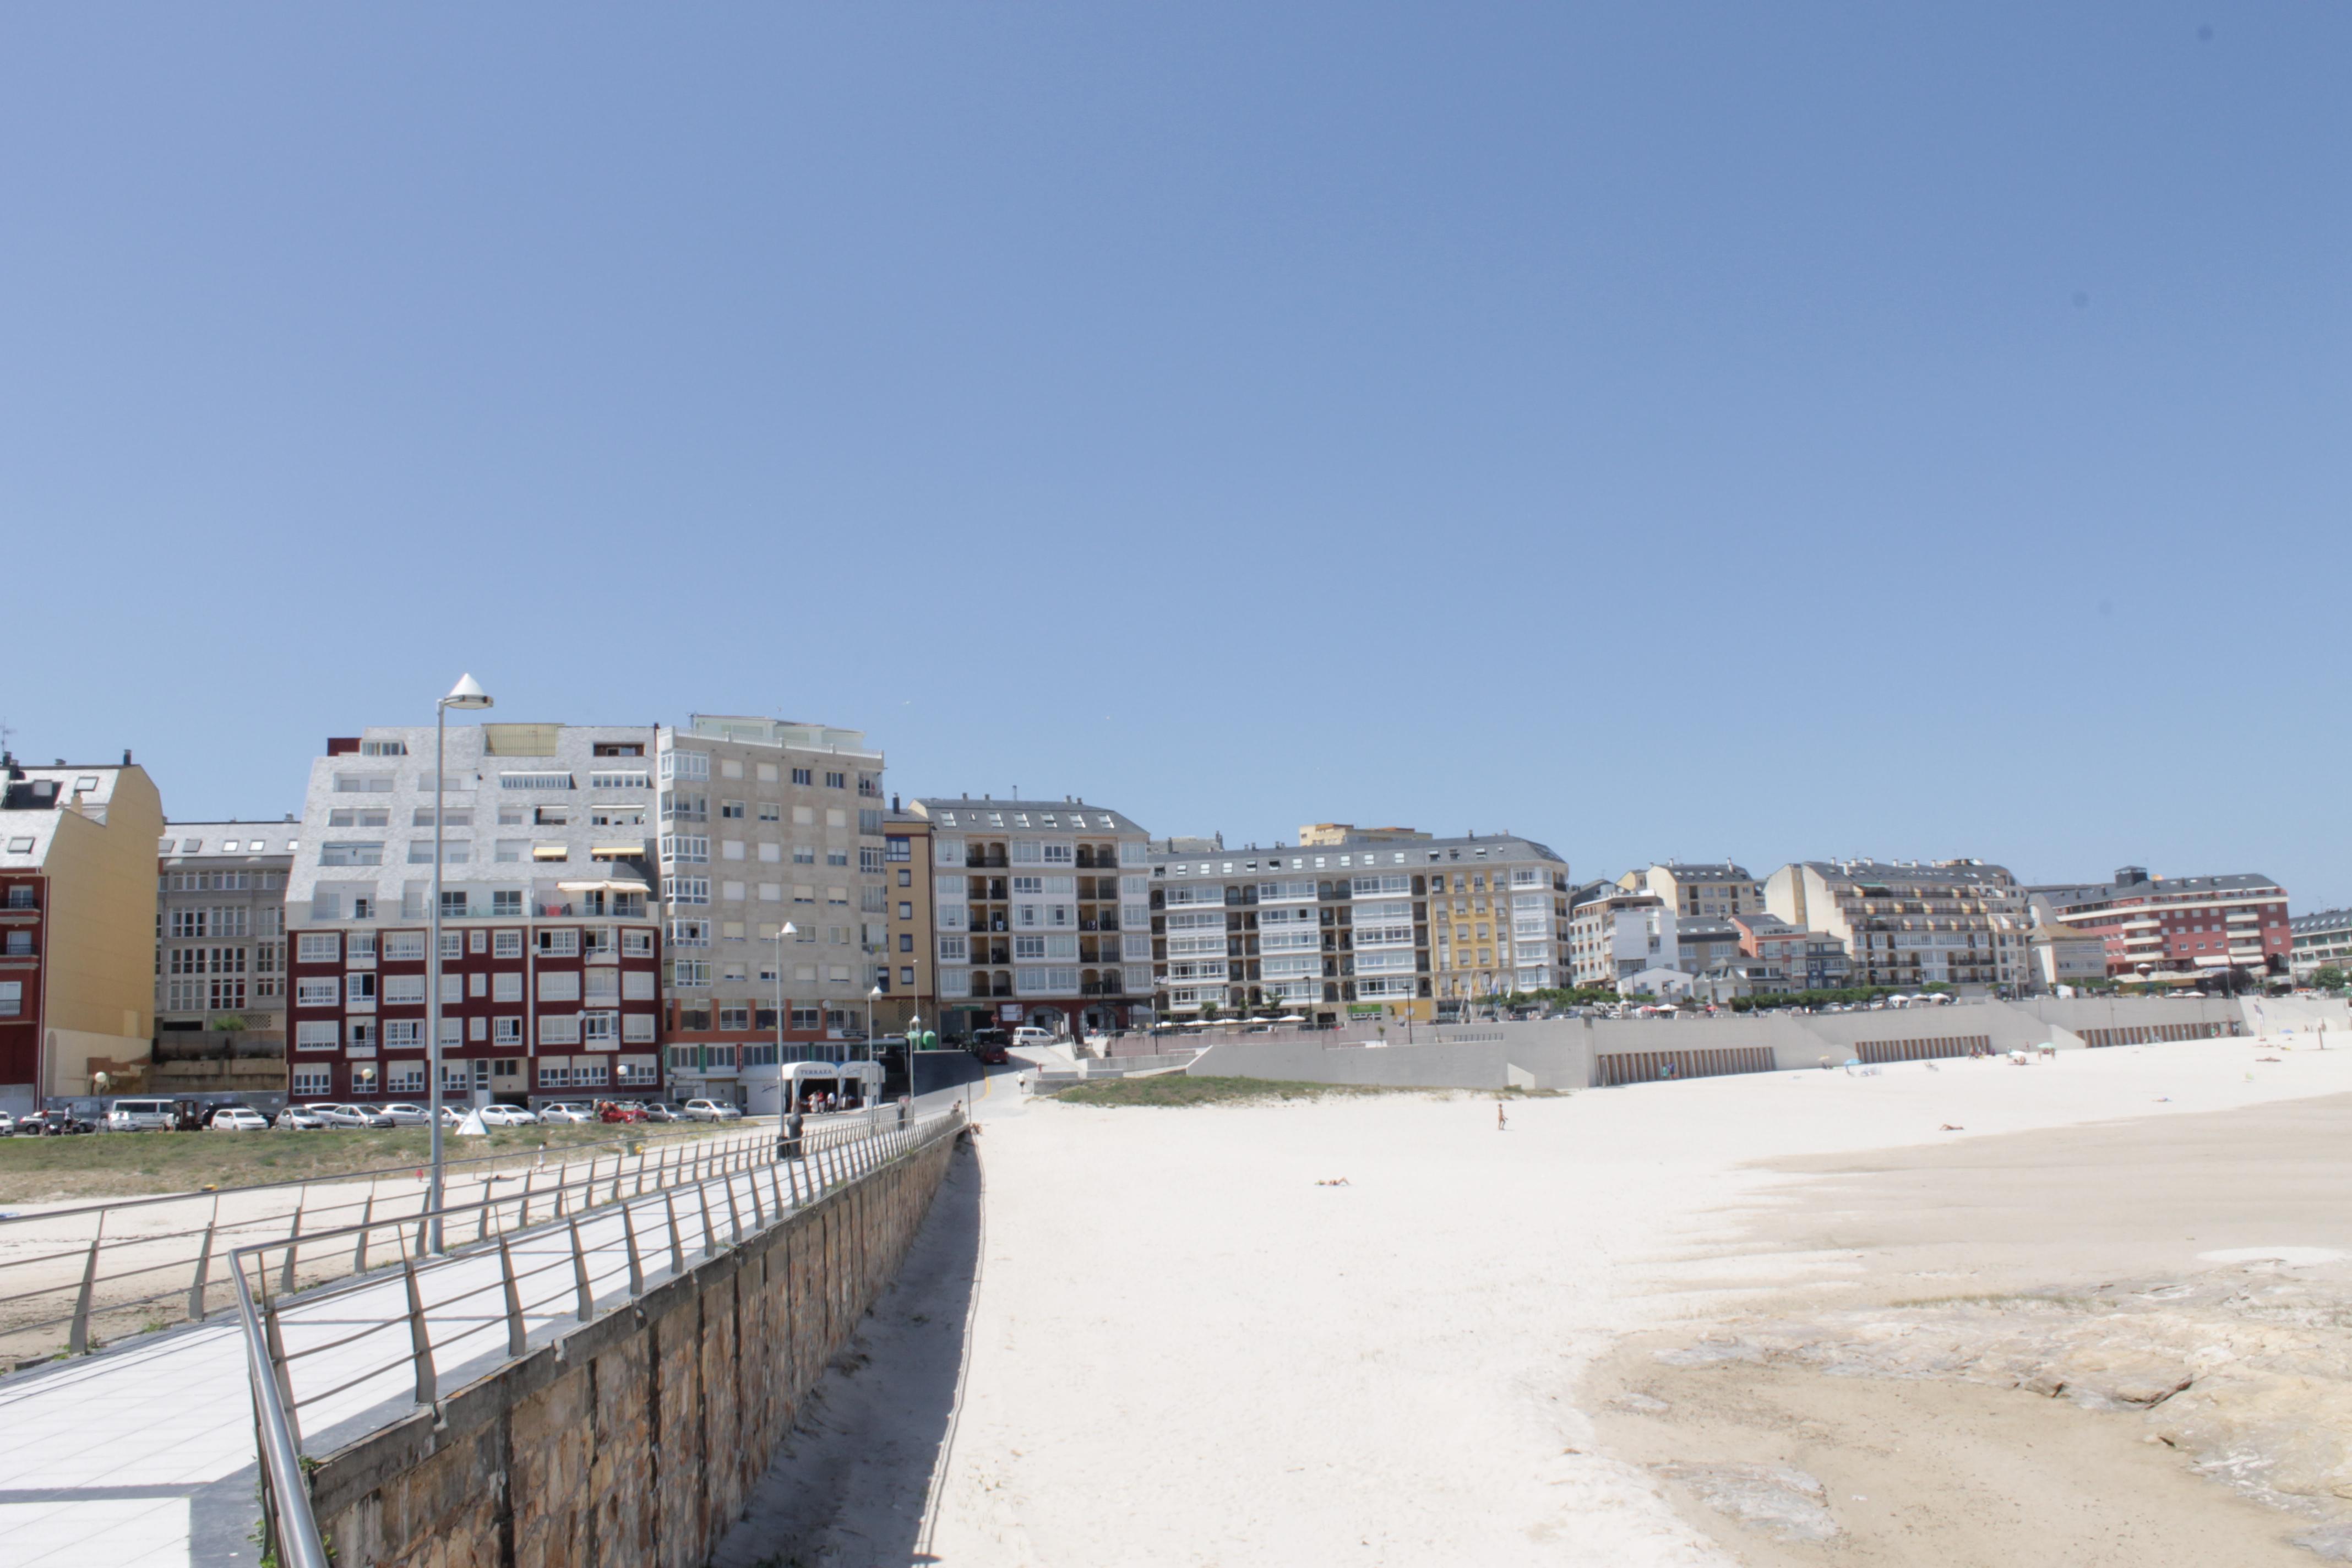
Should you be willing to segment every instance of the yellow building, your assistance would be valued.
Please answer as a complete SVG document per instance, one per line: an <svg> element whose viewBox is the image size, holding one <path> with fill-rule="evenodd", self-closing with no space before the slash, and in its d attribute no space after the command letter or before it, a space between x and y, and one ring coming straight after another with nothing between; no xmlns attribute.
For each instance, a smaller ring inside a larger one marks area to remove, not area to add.
<svg viewBox="0 0 2352 1568"><path fill-rule="evenodd" d="M103 1072L109 1091L142 1088L151 1059L156 958L157 848L165 823L157 789L127 752L121 765L26 767L0 757L0 1108L29 1111L40 1100L92 1094Z"/></svg>
<svg viewBox="0 0 2352 1568"><path fill-rule="evenodd" d="M906 1033L912 1019L919 1017L927 1027L936 1030L940 1019L934 973L932 934L931 824L927 816L901 810L896 798L884 820L886 885L889 911L886 928L887 947L886 999L877 1011L877 1028L888 1033Z"/></svg>

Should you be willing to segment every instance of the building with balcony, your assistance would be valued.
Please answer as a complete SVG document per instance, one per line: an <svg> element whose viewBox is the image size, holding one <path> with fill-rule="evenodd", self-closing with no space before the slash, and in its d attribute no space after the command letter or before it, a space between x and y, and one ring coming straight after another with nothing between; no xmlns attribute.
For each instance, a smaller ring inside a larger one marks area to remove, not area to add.
<svg viewBox="0 0 2352 1568"><path fill-rule="evenodd" d="M1793 863L1774 873L1765 886L1766 910L1793 927L1822 932L1841 943L1849 957L1851 984L1914 989L1937 983L1987 992L1999 988L2023 989L2031 983L2031 959L2024 932L2025 892L2006 869L1970 858L1932 862L1854 860Z"/></svg>
<svg viewBox="0 0 2352 1568"><path fill-rule="evenodd" d="M1120 813L1079 801L996 800L985 795L917 799L908 808L931 825L935 976L942 1037L968 1037L973 1028L1025 1025L1082 1035L1147 1025L1151 1019L1152 991L1150 836Z"/></svg>
<svg viewBox="0 0 2352 1568"><path fill-rule="evenodd" d="M779 1071L780 1060L837 1059L866 1035L869 994L878 986L887 999L898 979L889 954L882 755L860 731L754 717L693 715L686 726L658 729L658 858L666 934L663 994L668 1068L679 1093L744 1101L749 1079ZM882 1030L887 1015L877 1005L874 1028Z"/></svg>
<svg viewBox="0 0 2352 1568"><path fill-rule="evenodd" d="M1759 910L1733 917L1731 922L1741 934L1739 952L1768 965L1779 977L1782 989L1792 991L1838 989L1850 984L1850 962L1843 943L1826 933L1799 929L1770 914Z"/></svg>
<svg viewBox="0 0 2352 1568"><path fill-rule="evenodd" d="M1745 933L1731 918L1710 916L1676 916L1676 960L1671 966L1697 976L1745 954Z"/></svg>
<svg viewBox="0 0 2352 1568"><path fill-rule="evenodd" d="M1742 867L1727 861L1720 863L1659 862L1628 872L1618 882L1625 891L1655 893L1682 921L1705 919L1718 920L1763 910L1762 886Z"/></svg>
<svg viewBox="0 0 2352 1568"><path fill-rule="evenodd" d="M1679 956L1678 917L1673 906L1656 893L1627 890L1618 884L1593 884L1570 909L1567 965L1570 984L1577 986L1619 986L1653 969L1672 968Z"/></svg>
<svg viewBox="0 0 2352 1568"><path fill-rule="evenodd" d="M2320 969L2330 966L2352 973L2352 910L2336 909L2294 917L2290 921L2291 943L2289 963L2294 979L2300 984L2310 984Z"/></svg>
<svg viewBox="0 0 2352 1568"><path fill-rule="evenodd" d="M164 826L160 797L151 779L125 752L121 764L29 767L0 753L0 1109L26 1113L56 1098L90 1094L95 1074L106 1073L111 1089L142 1088L151 1058L155 983L156 846Z"/></svg>
<svg viewBox="0 0 2352 1568"><path fill-rule="evenodd" d="M158 899L153 984L156 1068L147 1087L153 1092L201 1094L213 1089L284 1092L289 967L285 918L286 883L298 846L299 822L290 816L276 821L169 822L158 847Z"/></svg>
<svg viewBox="0 0 2352 1568"><path fill-rule="evenodd" d="M889 904L887 963L892 973L884 1016L890 1033L904 1033L917 1017L934 1031L940 1024L934 965L933 862L930 820L919 813L904 810L895 796L884 820L886 896Z"/></svg>
<svg viewBox="0 0 2352 1568"><path fill-rule="evenodd" d="M658 1095L664 1087L660 1053L661 911L654 877L656 796L653 727L489 723L450 726L442 778L439 1029L445 1095L462 1101ZM425 1093L435 822L434 726L374 728L331 740L312 767L285 895L290 983L289 1090L294 1100L417 1099Z"/></svg>
<svg viewBox="0 0 2352 1568"><path fill-rule="evenodd" d="M1182 850L1181 841L1153 854L1151 910L1155 975L1163 1010L1173 1018L1256 1008L1330 1024L1349 1016L1436 1018L1455 1016L1471 1001L1558 984L1568 910L1568 864L1541 844L1508 836L1439 839L1407 829L1386 828L1294 847Z"/></svg>
<svg viewBox="0 0 2352 1568"><path fill-rule="evenodd" d="M2239 971L2254 976L2287 974L2294 952L2286 891L2269 877L2251 873L2170 879L2152 876L2142 867L2124 867L2108 884L2039 885L2027 890L2046 923L2099 934L2105 944L2108 975L2125 975L2162 971Z"/></svg>

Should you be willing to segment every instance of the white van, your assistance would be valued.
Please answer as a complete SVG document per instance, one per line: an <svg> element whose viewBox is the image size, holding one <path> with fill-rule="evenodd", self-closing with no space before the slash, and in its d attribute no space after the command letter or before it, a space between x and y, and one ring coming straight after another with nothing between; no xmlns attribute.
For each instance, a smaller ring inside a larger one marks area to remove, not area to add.
<svg viewBox="0 0 2352 1568"><path fill-rule="evenodd" d="M170 1131L176 1125L176 1106L170 1100L124 1099L116 1100L110 1109L105 1121L106 1129L110 1131Z"/></svg>
<svg viewBox="0 0 2352 1568"><path fill-rule="evenodd" d="M1033 1026L1020 1026L1013 1030L1011 1042L1014 1047L1046 1046L1052 1044L1055 1037L1052 1032L1043 1028Z"/></svg>

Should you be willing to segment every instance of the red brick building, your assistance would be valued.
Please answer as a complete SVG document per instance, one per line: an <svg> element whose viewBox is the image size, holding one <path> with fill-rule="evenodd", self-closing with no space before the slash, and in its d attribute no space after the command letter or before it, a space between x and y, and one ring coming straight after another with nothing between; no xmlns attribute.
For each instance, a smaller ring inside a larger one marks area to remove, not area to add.
<svg viewBox="0 0 2352 1568"><path fill-rule="evenodd" d="M2125 867L2106 884L2043 886L2028 889L2030 899L2058 924L2104 938L2109 976L2161 972L2239 972L2255 978L2287 974L2292 942L2286 890L2266 876L2252 873L2170 879L2150 876L2143 867Z"/></svg>

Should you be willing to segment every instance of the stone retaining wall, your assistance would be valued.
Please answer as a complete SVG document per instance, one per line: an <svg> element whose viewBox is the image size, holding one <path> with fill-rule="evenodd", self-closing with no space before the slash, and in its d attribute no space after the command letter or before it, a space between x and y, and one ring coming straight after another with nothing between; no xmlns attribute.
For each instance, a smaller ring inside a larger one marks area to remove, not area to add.
<svg viewBox="0 0 2352 1568"><path fill-rule="evenodd" d="M706 1562L793 1424L799 1404L898 1268L943 1176L958 1139L940 1138L624 1306L323 1460L310 1479L315 1511L340 1568L692 1568Z"/></svg>

